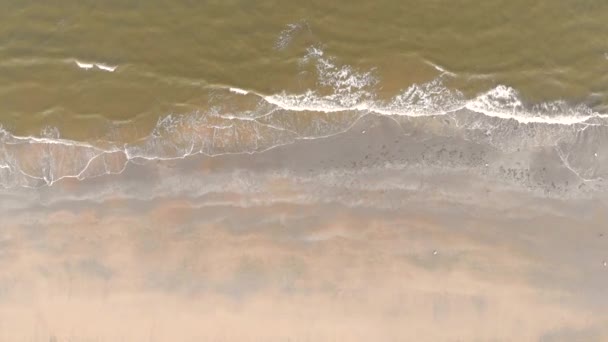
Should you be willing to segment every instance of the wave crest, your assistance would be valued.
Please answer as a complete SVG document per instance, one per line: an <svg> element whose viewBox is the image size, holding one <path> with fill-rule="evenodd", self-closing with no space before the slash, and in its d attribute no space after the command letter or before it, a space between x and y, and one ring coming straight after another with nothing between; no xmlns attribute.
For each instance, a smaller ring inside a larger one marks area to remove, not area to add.
<svg viewBox="0 0 608 342"><path fill-rule="evenodd" d="M590 161L566 151L574 151L579 146L603 145L608 138L604 132L608 115L596 112L583 105L571 106L562 101L532 105L527 105L515 89L500 85L468 100L461 92L444 86L444 79L456 75L443 72L432 82L411 85L391 98L380 99L376 90L380 82L373 70L363 71L347 65L341 65L318 47L311 47L303 61L313 63L317 74L317 88L298 93L264 94L231 86L215 86L213 91L223 91L222 102L208 111L177 115L168 115L158 121L155 128L143 139L128 144L117 141L78 142L60 138L60 133L51 127L38 137L19 137L0 127L0 185L6 187L51 185L63 178L83 179L109 174L122 172L130 161L186 158L193 154L216 155L238 153L256 153L303 139L314 139L338 134L347 130L364 115L383 115L392 117L404 124L413 124L411 120L421 120L443 116L455 125L441 130L442 134L449 134L493 146L505 152L545 146L558 148L569 168L584 178L599 177L603 174L603 167L588 168ZM225 104L232 101L246 104L235 110ZM592 163L601 163L597 157Z"/></svg>

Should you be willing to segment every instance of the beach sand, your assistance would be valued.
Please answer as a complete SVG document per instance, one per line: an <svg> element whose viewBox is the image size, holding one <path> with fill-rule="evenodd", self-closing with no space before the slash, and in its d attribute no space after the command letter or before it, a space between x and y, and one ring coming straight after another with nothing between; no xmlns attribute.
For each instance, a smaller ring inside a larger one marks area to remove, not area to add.
<svg viewBox="0 0 608 342"><path fill-rule="evenodd" d="M608 216L603 198L556 198L551 190L525 189L481 172L487 161L503 158L462 142L430 138L413 147L393 119L371 116L345 134L326 139L301 141L262 153L190 158L186 160L131 164L124 173L80 181L66 179L49 188L5 193L2 197L3 227L0 244L0 341L539 341L599 341L608 339L607 251L608 241ZM464 152L433 166L416 167L425 152L447 147ZM481 165L464 172L452 164ZM396 163L403 158L411 163Z"/></svg>

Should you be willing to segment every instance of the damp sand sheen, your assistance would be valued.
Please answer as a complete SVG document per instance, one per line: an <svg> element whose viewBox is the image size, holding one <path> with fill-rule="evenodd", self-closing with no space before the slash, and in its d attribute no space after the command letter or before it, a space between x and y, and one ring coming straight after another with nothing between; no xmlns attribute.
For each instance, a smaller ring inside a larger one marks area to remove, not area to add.
<svg viewBox="0 0 608 342"><path fill-rule="evenodd" d="M608 77L608 5L598 1L451 1L249 2L232 0L220 2L163 1L94 3L61 0L58 4L0 1L0 341L608 341Z"/></svg>

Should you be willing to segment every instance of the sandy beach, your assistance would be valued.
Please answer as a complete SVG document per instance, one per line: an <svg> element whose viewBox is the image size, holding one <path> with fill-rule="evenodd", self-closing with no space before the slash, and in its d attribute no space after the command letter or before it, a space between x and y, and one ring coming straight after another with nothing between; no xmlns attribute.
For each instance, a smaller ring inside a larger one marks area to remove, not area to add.
<svg viewBox="0 0 608 342"><path fill-rule="evenodd" d="M123 173L82 182L67 180L48 188L31 190L28 197L4 196L3 223L0 260L0 341L370 341L450 341L463 340L598 341L608 338L606 305L608 217L604 201L596 198L554 199L514 187L510 182L491 183L480 174L394 166L397 157L415 158L414 154L391 154L408 146L407 140L395 142L396 123L379 117L369 117L348 133L331 138L298 142L260 154L205 157L147 165L133 165ZM455 149L478 153L465 145L451 147ZM375 161L368 167L352 167L371 159ZM206 186L193 179L212 181ZM147 190L141 184L155 187Z"/></svg>

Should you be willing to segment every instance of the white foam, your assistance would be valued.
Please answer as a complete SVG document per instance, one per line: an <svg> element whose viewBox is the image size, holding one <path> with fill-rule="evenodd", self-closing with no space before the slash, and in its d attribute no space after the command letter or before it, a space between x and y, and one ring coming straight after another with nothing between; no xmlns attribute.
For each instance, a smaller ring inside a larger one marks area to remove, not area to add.
<svg viewBox="0 0 608 342"><path fill-rule="evenodd" d="M119 66L112 66L105 64L100 63L96 63L95 65L98 69L109 72L114 72L117 68Z"/></svg>
<svg viewBox="0 0 608 342"><path fill-rule="evenodd" d="M429 61L427 61L425 62L434 68L438 71L439 71L441 75L446 75L452 77L458 76L457 75L457 74L453 72L451 72L447 70L441 66Z"/></svg>
<svg viewBox="0 0 608 342"><path fill-rule="evenodd" d="M442 115L462 109L465 102L464 95L459 92L450 90L443 85L441 78L438 78L432 81L422 84L413 84L401 93L384 104L379 104L374 107L375 111L380 114L393 115L418 116L423 116Z"/></svg>
<svg viewBox="0 0 608 342"><path fill-rule="evenodd" d="M76 60L74 60L74 61L79 68L87 70L91 69L96 65L93 63L87 63Z"/></svg>
<svg viewBox="0 0 608 342"><path fill-rule="evenodd" d="M242 95L246 95L249 94L249 91L239 88L233 87L229 87L229 90L230 92Z"/></svg>
<svg viewBox="0 0 608 342"><path fill-rule="evenodd" d="M522 124L576 125L581 124L587 125L591 119L608 119L608 114L595 112L584 106L569 107L563 102L547 103L528 108L524 106L515 90L509 87L500 85L470 100L466 100L460 92L449 90L435 80L426 84L420 85L413 85L389 101L374 101L374 94L363 91L341 93L321 96L316 91L310 90L301 94L291 94L285 93L270 95L257 94L267 102L288 111L313 111L326 113L350 111L360 111L385 115L399 115L416 117L425 116L445 115L465 109L490 117L506 120L513 120ZM560 113L559 109L566 113Z"/></svg>
<svg viewBox="0 0 608 342"><path fill-rule="evenodd" d="M119 66L113 66L102 63L91 63L83 62L78 60L74 60L75 63L79 68L87 70L93 69L94 67L100 70L110 72L114 72L117 68Z"/></svg>
<svg viewBox="0 0 608 342"><path fill-rule="evenodd" d="M315 60L319 84L326 86L331 86L336 93L351 93L350 96L355 91L367 88L376 84L378 80L373 73L373 71L360 71L348 65L338 65L333 57L325 57L323 50L317 47L312 47L308 49L308 53L305 60Z"/></svg>
<svg viewBox="0 0 608 342"><path fill-rule="evenodd" d="M548 103L529 108L524 105L517 92L512 88L500 85L471 99L466 99L462 93L449 89L443 85L442 76L446 74L452 76L456 76L444 68L431 62L427 62L443 74L429 83L411 85L400 94L387 101L380 101L376 99L374 88L378 81L372 71L359 71L349 65L338 65L334 58L328 57L320 47L312 46L307 51L304 62L315 62L319 85L331 88L331 93L321 95L318 90L311 90L297 94L282 93L266 95L248 91L261 97L268 103L285 110L294 111L307 111L329 113L333 112L358 111L387 115L424 116L446 115L464 109L488 116L505 120L514 120L522 124L544 124L567 125L585 124L593 118L606 119L608 115L594 112L583 106L571 108L562 103Z"/></svg>
<svg viewBox="0 0 608 342"><path fill-rule="evenodd" d="M465 99L462 93L443 86L441 75L455 76L457 75L432 62L427 62L441 73L440 77L428 83L412 85L389 101L377 101L372 87L378 82L372 71L362 72L350 66L338 66L334 58L327 57L321 47L313 46L308 49L305 61L315 60L317 64L318 78L319 84L333 87L333 93L326 95L320 95L315 91L310 90L301 94L286 94L260 95L268 102L287 110L298 111L338 112L347 111L364 111L386 115L425 116L443 115L466 109L491 117L516 121L523 124L543 124L570 125L585 124L590 120L596 118L603 119L608 118L607 114L594 112L589 108L582 106L570 107L561 102L547 103L528 108L522 102L518 93L511 87L500 85L469 100Z"/></svg>
<svg viewBox="0 0 608 342"><path fill-rule="evenodd" d="M521 101L517 92L512 88L502 85L500 85L481 95L465 103L464 108L492 117L508 120L514 120L524 124L538 123L543 124L568 125L582 124L594 118L607 118L608 115L594 112L587 108L581 106L576 107L574 111L562 102L550 103L543 104L531 109L525 107ZM568 114L554 113L554 109L570 112Z"/></svg>
<svg viewBox="0 0 608 342"><path fill-rule="evenodd" d="M300 21L300 22L288 24L284 30L280 33L275 44L275 49L280 50L285 49L291 42L294 36L303 29L308 27L307 21Z"/></svg>
<svg viewBox="0 0 608 342"><path fill-rule="evenodd" d="M357 103L357 97L324 96L318 96L313 90L303 94L278 94L266 96L261 95L264 100L269 103L277 106L285 110L294 111L304 111L330 113L334 112L353 111L371 111L372 108L371 103L363 102Z"/></svg>
<svg viewBox="0 0 608 342"><path fill-rule="evenodd" d="M303 59L304 63L314 62L317 75L318 84L324 89L316 90L309 90L300 94L281 93L268 95L253 93L263 98L268 103L289 111L316 111L325 113L347 111L371 111L374 106L374 95L373 88L379 82L373 71L361 71L347 65L339 65L334 58L326 57L324 52L320 47L312 46L307 50L307 54ZM321 95L318 91L323 91L328 94Z"/></svg>

